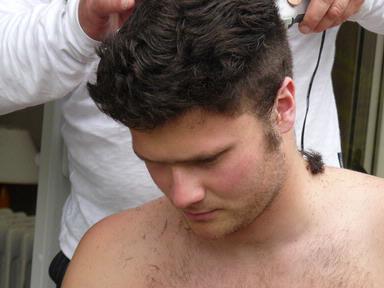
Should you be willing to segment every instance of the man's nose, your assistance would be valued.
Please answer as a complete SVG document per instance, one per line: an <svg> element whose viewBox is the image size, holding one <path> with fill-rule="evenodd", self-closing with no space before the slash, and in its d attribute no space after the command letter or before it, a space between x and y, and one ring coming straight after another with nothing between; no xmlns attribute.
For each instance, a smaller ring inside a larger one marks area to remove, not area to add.
<svg viewBox="0 0 384 288"><path fill-rule="evenodd" d="M174 206L180 209L184 209L203 200L205 196L205 191L198 176L188 169L181 167L172 167L172 184L170 194L169 196Z"/></svg>

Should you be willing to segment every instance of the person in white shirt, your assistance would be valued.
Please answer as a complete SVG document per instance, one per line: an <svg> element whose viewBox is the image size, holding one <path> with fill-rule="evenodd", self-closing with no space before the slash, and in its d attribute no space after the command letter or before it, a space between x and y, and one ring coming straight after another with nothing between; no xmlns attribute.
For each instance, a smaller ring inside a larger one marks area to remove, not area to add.
<svg viewBox="0 0 384 288"><path fill-rule="evenodd" d="M68 151L69 174L71 185L71 193L63 209L60 239L61 254L57 263L67 263L84 233L96 222L113 213L136 206L160 196L160 192L152 182L142 162L132 153L130 133L127 128L102 114L89 97L85 83L94 81L95 71L99 60L94 51L102 39L115 30L129 15L135 1L128 1L128 6L119 6L120 1L90 0L16 0L12 1L0 0L0 35L1 39L0 62L1 67L7 67L0 72L0 114L61 98L63 119L62 135ZM298 24L288 30L289 41L293 51L295 83L302 88L297 96L297 107L296 136L299 147L319 151L328 165L339 166L340 141L336 107L332 89L331 76L338 26L328 29L324 37L321 33L304 35L299 32ZM374 32L384 32L384 6L377 0L336 0L330 1L312 0L303 23L315 32L337 25L354 14L354 20ZM310 94L309 111L306 117L308 87L319 57L322 40L324 45ZM65 270L65 264L59 270L55 277L58 284ZM336 19L331 23L327 20L325 25L320 19L329 19ZM337 7L342 13L330 13Z"/></svg>
<svg viewBox="0 0 384 288"><path fill-rule="evenodd" d="M79 240L88 228L100 219L117 211L137 206L158 196L159 192L148 175L142 163L131 151L128 130L101 114L90 99L84 85L92 75L98 61L95 51L101 40L113 33L132 11L134 1L126 1L125 7L122 0L80 0L55 0L51 1L37 0L0 0L0 65L5 68L0 71L0 115L30 106L61 98L63 105L63 137L68 149L69 171L71 194L63 208L60 242L61 251L50 266L50 275L59 287L69 258L71 258Z"/></svg>

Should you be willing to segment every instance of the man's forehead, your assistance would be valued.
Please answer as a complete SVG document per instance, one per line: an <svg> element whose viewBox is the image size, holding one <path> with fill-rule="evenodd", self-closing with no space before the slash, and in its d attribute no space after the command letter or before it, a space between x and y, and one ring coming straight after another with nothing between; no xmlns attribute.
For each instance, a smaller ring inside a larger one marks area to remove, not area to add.
<svg viewBox="0 0 384 288"><path fill-rule="evenodd" d="M245 114L235 117L226 116L213 113L198 111L194 111L187 114L180 118L170 122L161 127L146 131L140 131L131 129L133 147L135 151L141 158L158 161L163 160L175 161L219 153L224 150L242 140L245 134L261 132L260 134L264 135L262 128L258 128L260 121L253 116Z"/></svg>
<svg viewBox="0 0 384 288"><path fill-rule="evenodd" d="M180 136L187 137L202 136L208 133L208 137L212 133L214 134L218 132L228 132L229 134L235 132L241 132L237 130L238 126L243 126L244 130L249 125L251 125L255 122L261 122L257 117L249 113L245 113L234 116L230 116L225 114L215 113L196 109L183 114L179 117L170 120L161 126L146 130L141 130L131 129L131 131L133 138L167 138L175 140ZM197 134L190 134L195 133Z"/></svg>

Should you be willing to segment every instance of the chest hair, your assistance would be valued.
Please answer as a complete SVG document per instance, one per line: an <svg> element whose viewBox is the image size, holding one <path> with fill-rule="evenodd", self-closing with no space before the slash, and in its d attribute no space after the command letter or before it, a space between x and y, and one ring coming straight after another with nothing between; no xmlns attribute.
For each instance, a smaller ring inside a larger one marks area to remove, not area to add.
<svg viewBox="0 0 384 288"><path fill-rule="evenodd" d="M311 241L291 249L289 253L282 253L276 256L272 253L263 252L257 253L245 261L240 257L230 257L217 261L214 255L203 253L196 247L170 250L166 259L162 259L155 269L149 267L151 272L146 275L146 287L160 288L165 287L174 288L235 288L276 288L368 288L383 287L376 282L374 286L375 276L371 272L369 268L370 259L358 243L348 246L335 243L334 237L322 237L321 241Z"/></svg>

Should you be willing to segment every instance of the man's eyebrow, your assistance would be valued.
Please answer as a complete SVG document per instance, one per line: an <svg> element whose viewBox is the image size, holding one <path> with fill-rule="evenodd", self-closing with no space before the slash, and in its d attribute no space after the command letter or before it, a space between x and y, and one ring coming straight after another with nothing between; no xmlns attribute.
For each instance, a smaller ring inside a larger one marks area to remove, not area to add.
<svg viewBox="0 0 384 288"><path fill-rule="evenodd" d="M229 146L222 147L213 152L210 152L206 153L202 152L202 153L188 158L182 159L169 160L163 159L156 160L147 158L142 155L140 155L135 149L134 152L137 157L146 162L160 163L169 164L187 164L203 162L208 160L217 158L232 149L233 145L227 145Z"/></svg>

